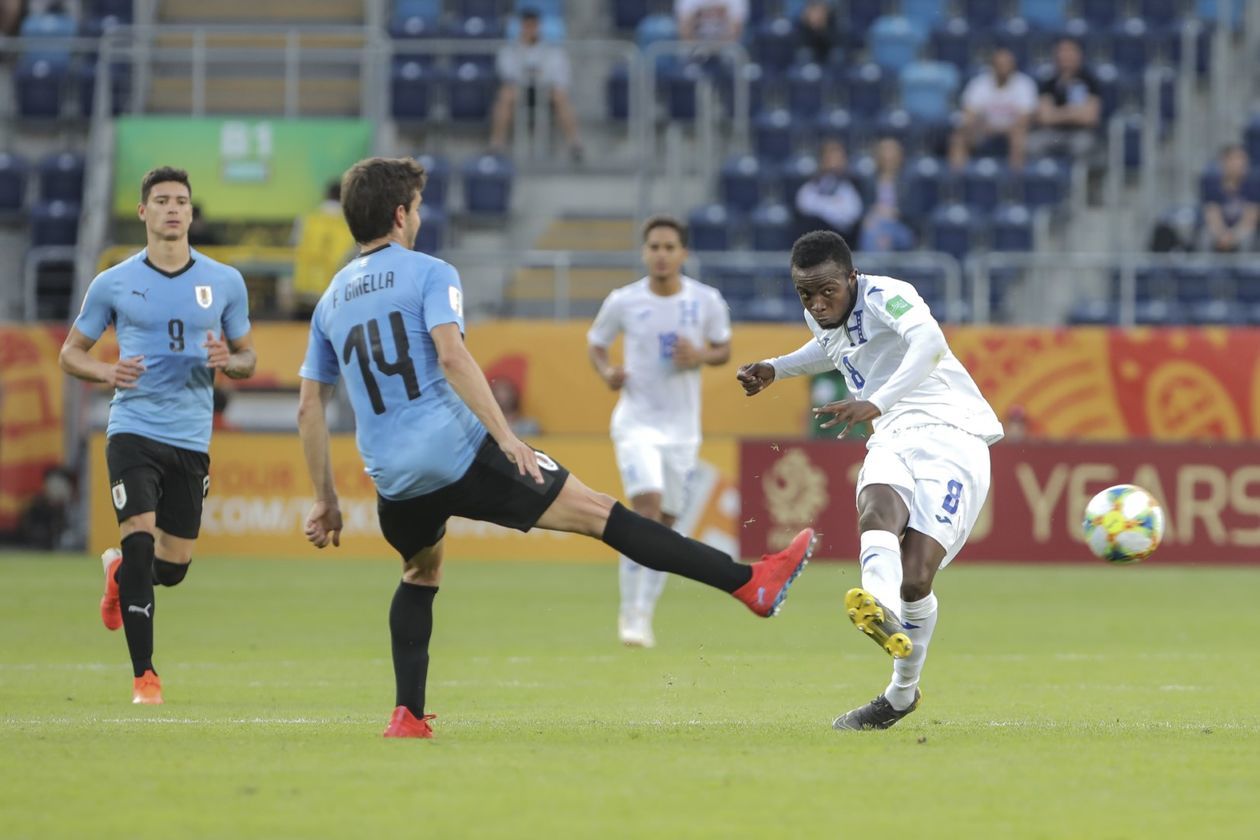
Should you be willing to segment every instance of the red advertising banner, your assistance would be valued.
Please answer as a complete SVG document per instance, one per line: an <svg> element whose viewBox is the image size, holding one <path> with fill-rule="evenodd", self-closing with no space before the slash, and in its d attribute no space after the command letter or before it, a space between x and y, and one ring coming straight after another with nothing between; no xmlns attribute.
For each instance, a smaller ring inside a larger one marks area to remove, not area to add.
<svg viewBox="0 0 1260 840"><path fill-rule="evenodd" d="M1098 562L1085 547L1080 537L1083 508L1093 494L1116 483L1133 483L1148 489L1164 506L1167 524L1163 544L1146 563L1260 563L1260 444L1216 444L1119 445L1004 442L992 447L992 484L989 498L959 561L1044 562L1049 563ZM819 558L851 560L858 552L854 488L866 447L858 442L792 442L744 441L740 454L741 496L741 554L748 558L781 548L796 531L810 524L821 532Z"/></svg>

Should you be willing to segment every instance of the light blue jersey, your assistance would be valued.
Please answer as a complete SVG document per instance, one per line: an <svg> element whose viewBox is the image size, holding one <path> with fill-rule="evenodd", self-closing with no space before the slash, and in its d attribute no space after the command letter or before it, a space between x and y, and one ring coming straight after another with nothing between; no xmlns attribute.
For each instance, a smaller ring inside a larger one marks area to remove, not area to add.
<svg viewBox="0 0 1260 840"><path fill-rule="evenodd" d="M487 430L445 380L429 330L453 322L463 332L462 290L456 269L445 262L393 243L359 256L335 275L312 315L307 355L300 371L300 377L332 385L343 372L355 417L357 446L380 495L391 500L413 498L453 483L468 470Z"/></svg>
<svg viewBox="0 0 1260 840"><path fill-rule="evenodd" d="M106 434L131 433L184 449L208 453L213 419L213 371L207 366L206 333L232 341L250 333L246 287L240 272L193 250L187 267L169 275L148 262L146 249L98 275L91 283L74 326L89 339L98 340L110 323L115 327L121 357L143 356L144 370L133 389L115 389Z"/></svg>

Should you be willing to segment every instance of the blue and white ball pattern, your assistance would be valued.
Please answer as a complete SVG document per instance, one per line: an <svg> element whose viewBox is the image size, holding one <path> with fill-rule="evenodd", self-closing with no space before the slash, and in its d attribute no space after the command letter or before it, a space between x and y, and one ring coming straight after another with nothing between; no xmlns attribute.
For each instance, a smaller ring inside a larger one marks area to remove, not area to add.
<svg viewBox="0 0 1260 840"><path fill-rule="evenodd" d="M1138 562L1150 556L1160 544L1164 530L1164 514L1160 505L1148 491L1134 485L1124 484L1107 488L1093 497L1086 507L1083 524L1084 538L1091 551L1101 559L1117 564L1126 564Z"/></svg>

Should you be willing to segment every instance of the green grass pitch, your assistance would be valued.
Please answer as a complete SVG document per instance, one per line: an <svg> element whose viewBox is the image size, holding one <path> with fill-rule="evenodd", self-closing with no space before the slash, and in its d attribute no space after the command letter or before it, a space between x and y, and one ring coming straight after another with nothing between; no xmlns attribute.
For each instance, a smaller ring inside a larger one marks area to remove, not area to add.
<svg viewBox="0 0 1260 840"><path fill-rule="evenodd" d="M311 554L288 561L226 561L201 556L179 589L157 591L157 658L167 705L133 708L124 639L101 628L97 612L101 567L92 557L0 555L0 834L3 838L222 837L598 837L1127 838L1260 836L1260 610L1254 609L1260 570L1077 567L968 567L964 560L937 579L942 613L923 683L925 704L899 726L885 733L836 733L831 718L883 690L891 661L850 626L837 604L857 576L853 566L814 564L796 584L781 617L761 621L724 595L672 580L658 609L656 650L624 650L615 643L616 573L610 565L514 565L448 560L432 650L428 706L439 715L435 743L380 739L393 701L386 614L397 573L393 560L345 562Z"/></svg>

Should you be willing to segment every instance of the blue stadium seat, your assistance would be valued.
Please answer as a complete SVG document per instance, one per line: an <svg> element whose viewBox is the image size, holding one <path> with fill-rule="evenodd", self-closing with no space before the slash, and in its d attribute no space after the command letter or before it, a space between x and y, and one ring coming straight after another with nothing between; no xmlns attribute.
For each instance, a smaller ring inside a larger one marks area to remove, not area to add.
<svg viewBox="0 0 1260 840"><path fill-rule="evenodd" d="M1241 24L1245 0L1197 0L1195 7L1195 15L1205 21L1213 23L1223 21L1232 29L1238 29Z"/></svg>
<svg viewBox="0 0 1260 840"><path fill-rule="evenodd" d="M454 13L457 18L467 19L472 18L498 18L504 13L504 4L498 0L454 0Z"/></svg>
<svg viewBox="0 0 1260 840"><path fill-rule="evenodd" d="M24 207L29 168L26 160L19 156L5 152L0 152L0 214L11 215L20 212Z"/></svg>
<svg viewBox="0 0 1260 840"><path fill-rule="evenodd" d="M1147 24L1153 27L1167 27L1176 21L1181 15L1180 0L1139 0L1137 14L1145 20Z"/></svg>
<svg viewBox="0 0 1260 840"><path fill-rule="evenodd" d="M889 15L878 18L872 26L868 35L871 57L873 61L886 71L898 71L918 57L919 51L926 41L926 30L922 29L909 19L902 16Z"/></svg>
<svg viewBox="0 0 1260 840"><path fill-rule="evenodd" d="M1020 175L1023 203L1031 208L1052 207L1058 204L1066 198L1069 187L1070 174L1067 167L1054 158L1041 158L1028 163Z"/></svg>
<svg viewBox="0 0 1260 840"><path fill-rule="evenodd" d="M861 117L872 117L883 107L885 96L883 71L879 65L873 62L868 62L850 69L845 84L849 110L855 115Z"/></svg>
<svg viewBox="0 0 1260 840"><path fill-rule="evenodd" d="M1105 124L1116 111L1119 105L1121 92L1121 72L1114 64L1108 62L1098 64L1093 67L1094 74L1098 82L1102 124Z"/></svg>
<svg viewBox="0 0 1260 840"><path fill-rule="evenodd" d="M55 43L59 40L73 38L77 35L77 24L74 18L68 14L52 13L36 13L27 15L21 23L19 34L28 44L21 55L25 62L48 61L63 70L70 64L71 53L68 47Z"/></svg>
<svg viewBox="0 0 1260 840"><path fill-rule="evenodd" d="M901 14L912 21L924 32L930 31L945 19L947 3L943 0L901 0L900 7Z"/></svg>
<svg viewBox="0 0 1260 840"><path fill-rule="evenodd" d="M1069 324L1081 326L1105 326L1114 324L1118 322L1118 308L1115 302L1110 300L1085 300L1077 303L1073 306L1068 317Z"/></svg>
<svg viewBox="0 0 1260 840"><path fill-rule="evenodd" d="M996 251L1032 251L1034 246L1033 223L1032 213L1022 204L1006 204L998 207L993 214L991 221L991 248Z"/></svg>
<svg viewBox="0 0 1260 840"><path fill-rule="evenodd" d="M1015 58L1018 67L1023 68L1030 66L1033 54L1033 31L1028 21L1019 17L1004 19L990 30L994 46L1005 48L1011 51Z"/></svg>
<svg viewBox="0 0 1260 840"><path fill-rule="evenodd" d="M609 120L622 121L628 119L630 107L629 99L630 81L630 75L629 68L626 64L618 63L612 69L606 82L606 99Z"/></svg>
<svg viewBox="0 0 1260 840"><path fill-rule="evenodd" d="M1068 0L1020 0L1017 13L1035 27L1048 31L1058 31L1066 20Z"/></svg>
<svg viewBox="0 0 1260 840"><path fill-rule="evenodd" d="M770 69L784 69L793 63L799 43L799 38L793 21L784 17L779 17L767 21L756 27L753 34L752 55L753 60Z"/></svg>
<svg viewBox="0 0 1260 840"><path fill-rule="evenodd" d="M1093 28L1100 29L1109 28L1116 23L1119 13L1121 4L1113 0L1078 0L1078 11L1081 17Z"/></svg>
<svg viewBox="0 0 1260 840"><path fill-rule="evenodd" d="M990 29L995 27L1002 18L1005 10L1003 0L962 0L961 6L962 12L972 23L977 29Z"/></svg>
<svg viewBox="0 0 1260 840"><path fill-rule="evenodd" d="M1260 166L1260 111L1252 113L1244 132L1244 144L1253 165Z"/></svg>
<svg viewBox="0 0 1260 840"><path fill-rule="evenodd" d="M506 215L510 209L512 185L514 174L513 166L508 159L491 154L484 154L467 160L462 168L464 199L467 212L471 214L495 216Z"/></svg>
<svg viewBox="0 0 1260 840"><path fill-rule="evenodd" d="M1139 268L1136 272L1135 280L1136 292L1135 319L1138 324L1161 325L1189 320L1188 314L1173 306L1173 295L1175 288L1174 274L1168 269Z"/></svg>
<svg viewBox="0 0 1260 840"><path fill-rule="evenodd" d="M1204 77L1210 72L1211 62L1213 27L1209 25L1199 27L1196 42L1196 72L1199 77ZM1182 34L1185 28L1195 24L1190 18L1172 25L1166 32L1166 45L1168 60L1175 66L1180 67L1183 60L1182 55Z"/></svg>
<svg viewBox="0 0 1260 840"><path fill-rule="evenodd" d="M1239 308L1245 313L1246 322L1250 324L1260 324L1260 264L1253 263L1248 265L1236 265L1232 271L1232 277L1234 288L1234 294L1239 304Z"/></svg>
<svg viewBox="0 0 1260 840"><path fill-rule="evenodd" d="M837 107L826 110L819 114L814 124L814 133L817 140L835 139L840 141L848 147L852 145L853 135L853 123L851 115L847 109Z"/></svg>
<svg viewBox="0 0 1260 840"><path fill-rule="evenodd" d="M873 26L879 17L885 14L886 3L881 0L859 0L843 4L847 13L847 21L842 22L842 29L848 33L852 33L860 37L864 34L869 35L869 31Z"/></svg>
<svg viewBox="0 0 1260 840"><path fill-rule="evenodd" d="M724 252L730 250L735 240L734 224L731 214L724 205L714 203L695 208L689 215L688 222L690 237L690 250L698 252Z"/></svg>
<svg viewBox="0 0 1260 840"><path fill-rule="evenodd" d="M765 98L765 72L759 64L749 62L742 66L738 73L748 82L749 112L755 114L762 110ZM715 80L719 94L725 107L728 118L734 114L735 102L735 74L727 64L719 64Z"/></svg>
<svg viewBox="0 0 1260 840"><path fill-rule="evenodd" d="M795 197L802 185L814 176L818 168L818 162L816 156L811 153L801 153L784 162L778 173L779 192L783 202L791 206L795 206Z"/></svg>
<svg viewBox="0 0 1260 840"><path fill-rule="evenodd" d="M703 67L699 63L685 62L666 65L658 74L658 88L664 98L668 119L675 121L693 121L697 115L697 86L704 77Z"/></svg>
<svg viewBox="0 0 1260 840"><path fill-rule="evenodd" d="M782 161L791 155L794 149L794 121L791 113L785 109L780 108L761 113L754 120L753 130L754 138L753 142L755 154L763 161Z"/></svg>
<svg viewBox="0 0 1260 840"><path fill-rule="evenodd" d="M649 13L649 0L612 0L612 13L613 25L617 30L624 31L634 30Z"/></svg>
<svg viewBox="0 0 1260 840"><path fill-rule="evenodd" d="M528 9L536 10L545 17L549 16L563 18L565 14L565 0L514 0L512 6L514 13L519 14Z"/></svg>
<svg viewBox="0 0 1260 840"><path fill-rule="evenodd" d="M892 108L883 112L877 117L874 128L874 135L875 139L892 138L901 143L903 147L915 145L912 141L912 134L914 126L914 116L904 108Z"/></svg>
<svg viewBox="0 0 1260 840"><path fill-rule="evenodd" d="M1142 133L1144 129L1144 120L1141 114L1136 112L1123 115L1123 132L1124 166L1126 170L1130 172L1138 170L1141 166L1142 150Z"/></svg>
<svg viewBox="0 0 1260 840"><path fill-rule="evenodd" d="M910 160L906 167L906 186L900 209L902 217L912 224L916 226L928 218L941 201L941 185L945 169L940 160L930 156L922 156Z"/></svg>
<svg viewBox="0 0 1260 840"><path fill-rule="evenodd" d="M85 163L82 155L67 151L48 155L38 163L38 173L40 188L40 199L47 202L58 201L77 204L82 200Z"/></svg>
<svg viewBox="0 0 1260 840"><path fill-rule="evenodd" d="M79 205L61 201L42 201L35 204L31 211L31 246L66 246L76 244L79 227Z"/></svg>
<svg viewBox="0 0 1260 840"><path fill-rule="evenodd" d="M678 30L676 21L672 15L661 13L654 13L642 18L635 29L635 40L640 49L645 49L655 43L662 41L672 41L678 39Z"/></svg>
<svg viewBox="0 0 1260 840"><path fill-rule="evenodd" d="M425 153L414 156L416 160L425 168L427 176L425 186L422 193L422 205L436 209L445 209L448 201L451 166L448 160L443 156Z"/></svg>
<svg viewBox="0 0 1260 840"><path fill-rule="evenodd" d="M978 47L967 19L961 17L954 17L947 20L932 32L931 40L932 46L932 53L938 61L947 62L963 72L969 70Z"/></svg>
<svg viewBox="0 0 1260 840"><path fill-rule="evenodd" d="M95 103L95 91L98 68L97 62L80 62L76 70L77 78L79 113L83 118L91 118ZM110 75L112 114L116 116L129 110L131 95L131 83L130 64L114 63Z"/></svg>
<svg viewBox="0 0 1260 840"><path fill-rule="evenodd" d="M463 122L479 122L487 119L497 88L497 80L494 73L483 66L473 62L467 62L459 65L451 75L447 83L447 102L451 120Z"/></svg>
<svg viewBox="0 0 1260 840"><path fill-rule="evenodd" d="M393 15L401 17L416 16L435 19L441 16L443 9L442 0L394 0Z"/></svg>
<svg viewBox="0 0 1260 840"><path fill-rule="evenodd" d="M424 120L429 117L432 95L434 72L427 69L420 61L408 61L393 68L391 76L391 114L395 119L403 121L415 121Z"/></svg>
<svg viewBox="0 0 1260 840"><path fill-rule="evenodd" d="M134 21L134 0L91 0L84 4L84 12L88 15L100 18L112 17L124 23L130 23Z"/></svg>
<svg viewBox="0 0 1260 840"><path fill-rule="evenodd" d="M722 202L725 206L738 213L744 213L750 211L762 201L762 173L761 164L754 155L740 155L724 161L719 174L719 190Z"/></svg>
<svg viewBox="0 0 1260 840"><path fill-rule="evenodd" d="M64 92L64 84L67 72L66 67L44 60L38 60L31 62L20 62L14 80L18 116L29 118L54 118L61 115Z"/></svg>
<svg viewBox="0 0 1260 840"><path fill-rule="evenodd" d="M448 220L446 212L440 207L431 205L426 201L420 206L421 225L414 244L414 249L431 255L438 255L446 244L448 229ZM428 190L426 185L426 195Z"/></svg>
<svg viewBox="0 0 1260 840"><path fill-rule="evenodd" d="M1005 183L1008 179L1008 171L1006 166L996 159L985 157L969 161L963 174L963 201L970 209L980 214L990 214L1002 200Z"/></svg>
<svg viewBox="0 0 1260 840"><path fill-rule="evenodd" d="M954 65L939 61L916 61L906 66L900 73L901 97L902 105L916 120L939 124L947 120L952 112L960 81L958 70Z"/></svg>
<svg viewBox="0 0 1260 840"><path fill-rule="evenodd" d="M497 18L471 17L461 20L454 21L446 31L446 36L455 41L464 40L478 41L500 39L504 37L504 26ZM496 55L494 51L470 51L466 53L457 53L452 60L458 65L474 63L490 71L494 71Z"/></svg>
<svg viewBox="0 0 1260 840"><path fill-rule="evenodd" d="M1149 27L1141 17L1130 17L1118 24L1113 33L1111 59L1123 71L1139 73L1147 66L1150 60L1150 46Z"/></svg>
<svg viewBox="0 0 1260 840"><path fill-rule="evenodd" d="M822 110L824 102L824 75L822 67L814 62L791 67L785 77L786 89L786 103L789 111L798 119L814 116Z"/></svg>
<svg viewBox="0 0 1260 840"><path fill-rule="evenodd" d="M389 33L392 38L402 40L406 39L437 38L443 35L438 17L413 14L397 15L391 17L389 24ZM413 57L408 57L409 60L423 60L430 63L433 59L431 55L418 55Z"/></svg>
<svg viewBox="0 0 1260 840"><path fill-rule="evenodd" d="M939 206L930 217L928 225L928 240L930 249L947 253L960 260L965 259L972 249L976 236L977 220L968 208L962 204L953 203Z"/></svg>
<svg viewBox="0 0 1260 840"><path fill-rule="evenodd" d="M795 239L795 219L793 213L786 204L773 203L758 206L749 217L752 249L756 251L790 251Z"/></svg>

